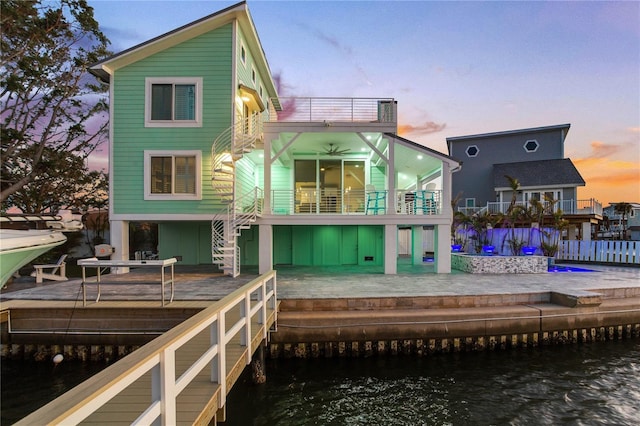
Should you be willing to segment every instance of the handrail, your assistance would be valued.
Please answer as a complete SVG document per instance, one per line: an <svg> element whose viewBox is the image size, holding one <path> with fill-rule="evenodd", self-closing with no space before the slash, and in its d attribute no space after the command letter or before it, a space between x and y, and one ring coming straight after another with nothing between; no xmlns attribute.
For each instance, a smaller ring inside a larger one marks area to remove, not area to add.
<svg viewBox="0 0 640 426"><path fill-rule="evenodd" d="M602 215L602 209L601 204L593 199L585 200L575 200L572 199L568 200L558 200L555 205L546 201L542 201L543 208L547 210L553 206L554 211L562 210L563 214L591 214ZM488 202L484 208L490 213L506 213L511 204L508 200L503 202ZM515 205L527 208L530 205L523 201L516 201ZM464 211L464 208L460 207L459 206L458 211Z"/></svg>
<svg viewBox="0 0 640 426"><path fill-rule="evenodd" d="M367 194L366 189L347 189L340 191L333 189L326 190L305 189L301 190L271 190L271 210L270 214L279 215L304 214L365 214ZM395 208L395 214L419 214L423 215L442 214L442 190L424 190L420 191L430 196L430 200L426 201L415 197L415 190L402 190L398 189L394 191L384 191L390 195L395 193L395 197L389 199L390 204L396 199L395 205L391 204L390 208Z"/></svg>
<svg viewBox="0 0 640 426"><path fill-rule="evenodd" d="M246 363L250 363L252 352L251 320L256 314L260 324L267 324L267 309L275 311L277 304L276 272L272 270L253 280L122 359L16 423L18 425L47 424L78 424L89 416L145 374L151 372L152 400L146 410L132 424L150 424L158 419L164 425L176 424L176 397L207 366L212 365L212 382L220 385L220 405L224 406L226 399L226 345L239 333L242 345L247 347ZM206 350L180 377L176 378L176 351L188 343L208 326L211 331L211 342ZM227 330L226 313L239 306L240 319ZM267 338L266 325L262 334L263 339Z"/></svg>
<svg viewBox="0 0 640 426"><path fill-rule="evenodd" d="M279 102L282 110L270 114L270 121L301 122L373 122L394 124L397 120L397 112L396 103L393 98L353 98L331 97L280 97L274 100Z"/></svg>

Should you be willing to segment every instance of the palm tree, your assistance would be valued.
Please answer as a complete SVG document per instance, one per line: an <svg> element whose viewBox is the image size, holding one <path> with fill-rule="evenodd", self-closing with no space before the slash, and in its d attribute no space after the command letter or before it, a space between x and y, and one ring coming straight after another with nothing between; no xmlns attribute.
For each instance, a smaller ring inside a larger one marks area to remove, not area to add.
<svg viewBox="0 0 640 426"><path fill-rule="evenodd" d="M621 215L622 233L622 239L626 240L627 232L626 234L627 226L627 216L631 213L632 209L632 204L625 202L619 202L621 203L616 203L614 208L614 212Z"/></svg>
<svg viewBox="0 0 640 426"><path fill-rule="evenodd" d="M509 185L512 191L512 194L510 204L506 212L507 215L510 215L516 204L517 200L517 191L519 190L520 186L518 179L507 175L503 176L509 181Z"/></svg>
<svg viewBox="0 0 640 426"><path fill-rule="evenodd" d="M554 257L558 249L559 243L563 230L566 229L569 223L563 216L563 210L554 208L558 202L552 197L545 195L544 200L544 204L540 203L542 207L538 206L539 211L538 212L540 220L540 246L544 256ZM551 221L549 225L549 229L544 228L545 224L543 223L546 216L550 217Z"/></svg>

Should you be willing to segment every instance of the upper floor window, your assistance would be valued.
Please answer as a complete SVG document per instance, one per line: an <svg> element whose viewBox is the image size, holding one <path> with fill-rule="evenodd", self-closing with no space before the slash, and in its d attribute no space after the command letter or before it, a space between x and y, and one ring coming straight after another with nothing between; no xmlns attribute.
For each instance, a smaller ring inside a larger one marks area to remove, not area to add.
<svg viewBox="0 0 640 426"><path fill-rule="evenodd" d="M145 127L200 127L202 114L202 78L189 77L147 78L145 94Z"/></svg>
<svg viewBox="0 0 640 426"><path fill-rule="evenodd" d="M252 66L251 71L251 77L252 81L254 84L255 85L257 79L257 75L255 70Z"/></svg>
<svg viewBox="0 0 640 426"><path fill-rule="evenodd" d="M477 156L479 152L479 148L475 145L472 145L468 147L467 146L466 151L465 151L468 157L475 157Z"/></svg>
<svg viewBox="0 0 640 426"><path fill-rule="evenodd" d="M146 200L196 200L201 199L201 151L144 151L144 168L145 178L144 187Z"/></svg>
<svg viewBox="0 0 640 426"><path fill-rule="evenodd" d="M246 50L243 44L241 44L240 51L240 57L241 61L245 66L246 64Z"/></svg>

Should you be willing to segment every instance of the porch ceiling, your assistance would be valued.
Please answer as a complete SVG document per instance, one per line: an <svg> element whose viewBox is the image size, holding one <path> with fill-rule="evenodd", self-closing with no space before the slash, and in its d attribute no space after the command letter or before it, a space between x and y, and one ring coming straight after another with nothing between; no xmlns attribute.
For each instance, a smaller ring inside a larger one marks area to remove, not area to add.
<svg viewBox="0 0 640 426"><path fill-rule="evenodd" d="M310 132L308 133L301 133L279 158L287 166L291 165L291 161L296 158L307 158L314 157L320 159L368 159L375 165L383 165L384 163L378 155L362 138L363 136L381 152L386 155L389 139L379 132L326 132L316 133ZM442 164L441 160L426 153L397 144L395 144L395 167L398 174L398 188L405 188L415 183L417 178L426 176L435 173L440 170ZM272 141L273 153L281 151L292 138L296 137L297 133L293 132L283 132L278 139ZM331 149L341 151L347 151L339 155L332 155L327 152Z"/></svg>

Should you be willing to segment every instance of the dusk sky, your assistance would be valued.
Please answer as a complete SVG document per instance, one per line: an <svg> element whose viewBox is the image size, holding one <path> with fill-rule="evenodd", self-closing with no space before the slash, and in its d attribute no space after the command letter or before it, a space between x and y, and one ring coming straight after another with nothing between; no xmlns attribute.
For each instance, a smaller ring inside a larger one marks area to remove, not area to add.
<svg viewBox="0 0 640 426"><path fill-rule="evenodd" d="M640 2L443 2L421 1L248 1L248 5L272 71L282 82L280 96L390 97L398 101L399 133L404 137L447 154L446 137L451 137L568 123L572 125L565 143L565 157L571 158L588 184L578 190L579 199L595 198L604 204L621 201L640 202ZM88 0L102 29L112 43L111 51L118 52L236 3L232 1L142 1Z"/></svg>

